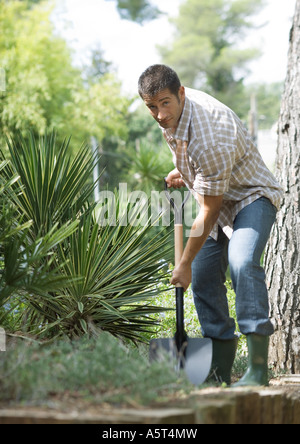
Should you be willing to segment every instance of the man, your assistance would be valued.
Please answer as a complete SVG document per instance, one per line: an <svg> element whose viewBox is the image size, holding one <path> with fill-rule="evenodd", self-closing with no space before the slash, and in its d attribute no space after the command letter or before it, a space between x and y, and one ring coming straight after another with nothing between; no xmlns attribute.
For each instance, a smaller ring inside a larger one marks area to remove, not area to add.
<svg viewBox="0 0 300 444"><path fill-rule="evenodd" d="M247 372L236 386L259 385L268 385L268 358L269 336L274 332L269 317L268 296L265 281L265 274L260 261L280 204L282 192L277 182L266 166L241 121L232 110L205 93L185 88L174 71L165 65L152 65L139 78L139 93L153 117L158 123L170 148L176 168L166 178L168 186L178 188L186 185L201 205L199 214L195 221L180 264L174 270L171 284L180 284L186 290L191 282L197 311L203 334L213 339L213 369L218 380L230 384L237 343L234 321L229 315L225 284L227 268L229 264L236 297L237 318L241 332L247 336L249 359ZM203 233L196 236L192 233Z"/></svg>

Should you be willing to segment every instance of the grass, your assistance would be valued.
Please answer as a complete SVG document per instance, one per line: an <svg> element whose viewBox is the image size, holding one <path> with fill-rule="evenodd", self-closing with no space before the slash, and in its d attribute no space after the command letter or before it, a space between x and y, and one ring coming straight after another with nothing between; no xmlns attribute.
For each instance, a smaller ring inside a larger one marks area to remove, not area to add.
<svg viewBox="0 0 300 444"><path fill-rule="evenodd" d="M82 399L92 400L94 404L108 402L114 404L120 404L124 403L144 405L161 401L181 391L187 392L192 389L184 374L178 375L169 363L154 363L150 366L145 351L124 345L110 334L105 332L96 339L84 337L76 341L60 341L56 343L42 345L36 342L26 345L22 342L19 346L11 348L6 352L0 353L0 403L6 403L47 404L51 398L62 398L67 392Z"/></svg>

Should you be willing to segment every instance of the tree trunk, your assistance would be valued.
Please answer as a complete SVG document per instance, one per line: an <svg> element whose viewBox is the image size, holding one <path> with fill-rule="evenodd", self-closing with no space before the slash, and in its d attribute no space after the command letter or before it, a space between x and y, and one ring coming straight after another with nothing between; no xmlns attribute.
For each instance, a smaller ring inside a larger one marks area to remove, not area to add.
<svg viewBox="0 0 300 444"><path fill-rule="evenodd" d="M269 287L271 311L271 317L275 327L275 334L271 337L270 360L276 371L285 370L292 374L300 372L300 175L300 41L300 0L297 0L294 20L290 35L290 46L288 64L288 70L281 110L279 125L279 136L276 166L276 175L284 190L284 199L266 251L266 267L267 283Z"/></svg>

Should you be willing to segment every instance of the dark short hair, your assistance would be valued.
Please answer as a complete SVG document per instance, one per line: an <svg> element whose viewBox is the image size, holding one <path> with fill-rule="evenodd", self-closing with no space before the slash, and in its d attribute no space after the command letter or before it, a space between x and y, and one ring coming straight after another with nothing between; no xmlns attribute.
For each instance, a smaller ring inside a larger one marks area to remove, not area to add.
<svg viewBox="0 0 300 444"><path fill-rule="evenodd" d="M181 85L179 78L176 72L168 66L156 64L151 66L145 70L139 79L138 86L138 92L142 98L147 95L153 97L161 91L165 89L169 89L171 93L177 96Z"/></svg>

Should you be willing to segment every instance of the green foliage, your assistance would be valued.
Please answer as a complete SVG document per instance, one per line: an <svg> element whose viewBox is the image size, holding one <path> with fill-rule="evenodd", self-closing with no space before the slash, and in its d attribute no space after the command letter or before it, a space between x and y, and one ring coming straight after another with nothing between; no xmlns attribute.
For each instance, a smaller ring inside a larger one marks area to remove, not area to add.
<svg viewBox="0 0 300 444"><path fill-rule="evenodd" d="M80 71L72 66L72 54L65 41L55 34L54 26L50 19L52 8L50 2L39 2L28 8L27 2L12 1L8 2L2 0L0 11L0 51L1 69L5 71L6 89L2 94L0 105L0 123L1 135L19 130L24 134L29 129L37 135L42 135L55 129L60 134L72 134L74 147L85 141L89 142L91 135L95 136L100 143L104 137L116 137L125 138L127 133L126 116L131 101L122 97L119 83L114 76L105 74L95 82L85 83Z"/></svg>
<svg viewBox="0 0 300 444"><path fill-rule="evenodd" d="M62 224L77 216L90 201L95 185L90 180L95 165L98 161L98 157L92 154L89 146L83 146L72 160L70 150L70 139L64 141L60 144L54 132L37 139L30 133L26 139L19 134L7 139L8 146L12 164L19 177L18 186L22 188L22 193L14 200L20 214L33 222L30 229L32 239L36 238L40 233L45 234L56 224Z"/></svg>
<svg viewBox="0 0 300 444"><path fill-rule="evenodd" d="M67 223L59 228L55 225L43 237L39 236L33 241L29 241L29 232L33 222L23 217L14 203L22 192L21 188L15 186L18 180L18 176L9 174L7 161L1 160L0 165L0 278L0 324L5 327L9 326L7 315L10 321L15 322L10 314L20 302L19 298L23 293L32 292L46 297L49 291L64 287L67 281L61 272L61 266L54 266L55 255L54 250L57 246L61 242L76 229L77 222ZM14 302L10 301L13 296Z"/></svg>
<svg viewBox="0 0 300 444"><path fill-rule="evenodd" d="M127 126L128 114L128 109L132 100L122 96L120 83L113 74L106 74L96 83L92 83L86 88L82 88L74 92L74 99L70 105L69 112L69 121L66 120L63 130L69 134L76 134L76 144L84 140L90 142L88 138L92 135L97 139L100 144L106 138L117 138L122 140L126 140L128 132Z"/></svg>
<svg viewBox="0 0 300 444"><path fill-rule="evenodd" d="M102 330L110 331L113 335L135 341L143 340L143 334L156 322L151 319L151 314L160 310L150 304L157 294L157 283L165 264L161 260L168 252L168 235L154 237L151 224L139 225L139 211L126 204L125 215L131 214L131 222L123 225L124 215L123 208L115 195L115 223L105 225L97 223L97 215L91 202L94 185L90 181L91 172L97 159L88 148L83 146L73 160L68 149L68 142L58 145L54 134L36 140L31 134L28 142L20 136L7 140L12 161L12 165L19 177L14 184L20 192L11 197L18 213L23 215L24 222L30 222L26 236L22 238L26 255L37 241L42 246L41 235L52 246L53 258L41 260L51 276L50 270L59 271L61 279L65 281L59 288L51 286L48 292L39 292L32 288L27 292L22 293L22 302L27 309L18 311L19 322L25 330L33 334L49 338L61 336L77 337L87 333L97 335ZM66 229L69 225L73 228L74 224L78 227L73 234ZM54 243L53 238L59 237L60 245ZM64 239L58 229L65 232Z"/></svg>
<svg viewBox="0 0 300 444"><path fill-rule="evenodd" d="M176 28L173 44L159 48L165 62L175 68L186 86L200 88L213 95L234 109L241 115L245 115L245 109L239 110L243 89L243 81L247 72L247 63L259 56L260 51L254 48L242 49L238 48L238 42L245 36L247 31L255 27L255 24L249 19L264 6L264 0L187 0L181 4L179 17L172 20Z"/></svg>
<svg viewBox="0 0 300 444"><path fill-rule="evenodd" d="M64 274L70 279L70 284L61 291L57 292L52 305L47 301L40 300L38 311L45 327L45 331L58 335L66 335L70 337L78 337L84 333L99 334L100 329L105 330L116 336L136 341L143 341L143 333L148 331L154 322L151 318L152 314L161 310L150 304L157 295L157 280L165 263L158 263L164 250L167 237L157 239L152 237L151 242L145 243L145 236L152 228L150 224L145 227L136 227L129 225L125 227L120 226L118 218L116 226L99 227L92 214L82 217L79 228L59 249L58 256L60 262L65 263ZM77 276L84 277L76 280Z"/></svg>
<svg viewBox="0 0 300 444"><path fill-rule="evenodd" d="M107 333L102 333L96 340L84 337L79 340L71 342L60 341L50 345L43 345L36 343L27 346L23 344L0 354L0 372L2 376L0 382L0 401L30 402L36 404L41 403L45 404L53 395L58 399L67 394L98 403L104 402L146 404L161 401L175 392L189 390L190 386L183 375L178 376L170 364L165 362L149 364L148 357L140 353L138 349L128 348Z"/></svg>
<svg viewBox="0 0 300 444"><path fill-rule="evenodd" d="M124 19L132 20L140 24L150 21L157 18L160 13L159 9L152 5L150 1L146 0L117 0L117 8L119 12L121 17Z"/></svg>
<svg viewBox="0 0 300 444"><path fill-rule="evenodd" d="M60 126L62 111L65 107L65 103L70 102L72 89L80 74L71 66L71 56L63 39L53 36L53 26L49 20L50 8L43 3L27 10L26 2L13 1L9 2L1 1L0 26L5 31L1 33L0 44L1 63L6 73L6 92L1 102L1 125L3 130L22 129L30 127L40 134L45 133L47 127Z"/></svg>
<svg viewBox="0 0 300 444"><path fill-rule="evenodd" d="M132 153L130 157L128 168L128 182L136 189L142 190L150 195L151 190L158 190L163 189L163 180L174 167L172 161L170 153L166 147L158 147L152 145L144 139Z"/></svg>

